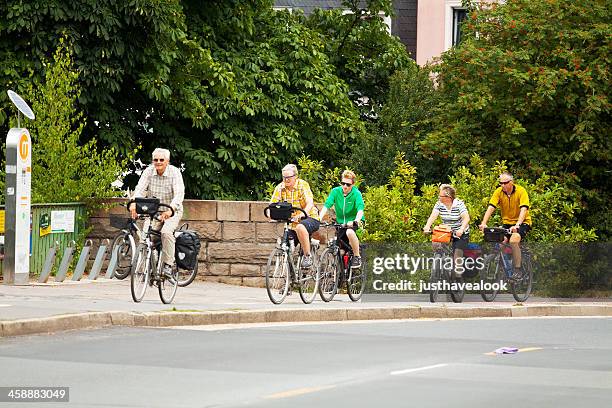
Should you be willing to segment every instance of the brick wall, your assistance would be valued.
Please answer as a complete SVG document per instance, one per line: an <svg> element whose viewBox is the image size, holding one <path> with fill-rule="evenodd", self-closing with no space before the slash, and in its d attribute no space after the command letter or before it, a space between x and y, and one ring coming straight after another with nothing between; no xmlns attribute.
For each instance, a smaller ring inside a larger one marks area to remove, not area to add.
<svg viewBox="0 0 612 408"><path fill-rule="evenodd" d="M189 229L196 230L202 239L202 246L199 256L199 270L197 279L239 285L263 287L266 261L271 251L274 247L277 237L282 235L284 223L271 223L263 216L263 209L267 206L266 202L194 200L185 200L182 223L189 223ZM113 200L109 210L99 212L90 218L91 232L88 237L96 241L106 238L111 239L118 231L109 224L109 215L127 215L126 208L118 205L126 200ZM331 234L332 230L326 232Z"/></svg>

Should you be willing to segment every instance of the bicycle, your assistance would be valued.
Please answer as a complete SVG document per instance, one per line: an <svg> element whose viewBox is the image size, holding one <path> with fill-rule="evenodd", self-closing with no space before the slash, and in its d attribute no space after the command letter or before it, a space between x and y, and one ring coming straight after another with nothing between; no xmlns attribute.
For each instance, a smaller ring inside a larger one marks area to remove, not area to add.
<svg viewBox="0 0 612 408"><path fill-rule="evenodd" d="M159 214L163 212L159 207L171 210L173 217L174 211L171 206L159 202L159 199L143 198L137 198L128 203L128 209L132 203L136 203L136 210L138 214L148 216L150 220L147 231L144 234L142 241L138 244L133 261L131 269L131 292L134 302L140 302L144 297L148 286L157 286L160 298L164 304L168 304L172 302L176 294L178 283L177 268L173 268L170 276L166 276L162 273L161 250L161 232L153 229L153 219L159 220Z"/></svg>
<svg viewBox="0 0 612 408"><path fill-rule="evenodd" d="M266 267L265 277L267 293L272 303L281 304L290 292L290 287L297 287L302 302L310 305L316 296L319 280L319 275L317 254L319 245L319 240L311 239L311 254L313 258L313 265L306 269L301 267L303 252L301 248L297 249L296 244L290 237L291 214L295 211L301 211L307 219L307 213L300 208L290 206L283 209L284 214L279 217L270 216L270 208L277 203L273 203L264 209L264 215L276 221L285 223L283 236L277 240L277 244L269 256Z"/></svg>
<svg viewBox="0 0 612 408"><path fill-rule="evenodd" d="M130 217L126 218L111 215L110 220L110 225L121 230L114 238L111 245L111 254L117 253L117 265L114 273L114 277L121 280L126 278L130 273L134 254L136 251L136 241L134 236L138 236L141 232L140 228L137 225L135 220ZM128 207L123 204L120 205Z"/></svg>
<svg viewBox="0 0 612 408"><path fill-rule="evenodd" d="M518 279L511 278L514 271L511 258L512 250L511 245L506 241L505 236L511 233L510 229L500 228L485 228L484 240L495 244L492 253L485 257L485 266L481 273L481 280L485 283L499 283L498 286L493 285L490 291L486 291L484 287L481 291L481 297L488 302L492 302L496 297L499 291L499 288L504 281L509 281L513 298L518 302L525 302L529 297L532 289L533 277L533 270L531 254L526 245L521 245L521 271Z"/></svg>
<svg viewBox="0 0 612 408"><path fill-rule="evenodd" d="M429 285L429 295L431 303L435 303L441 290L446 282L449 286L449 293L451 298L454 303L462 303L465 294L465 290L461 284L463 279L455 274L453 270L454 260L452 245L452 239L449 243L433 242L434 248L433 265L431 271ZM457 237L453 232L451 237Z"/></svg>
<svg viewBox="0 0 612 408"><path fill-rule="evenodd" d="M338 232L341 228L347 228L347 224L327 223L321 227L329 227L333 226L336 230L336 236L328 242L328 246L321 255L319 262L320 271L319 272L320 277L319 294L322 300L329 303L335 296L344 283L346 285L346 289L350 299L354 302L360 300L365 289L366 279L366 274L363 265L358 268L351 267L354 255L351 247L343 242L337 240Z"/></svg>

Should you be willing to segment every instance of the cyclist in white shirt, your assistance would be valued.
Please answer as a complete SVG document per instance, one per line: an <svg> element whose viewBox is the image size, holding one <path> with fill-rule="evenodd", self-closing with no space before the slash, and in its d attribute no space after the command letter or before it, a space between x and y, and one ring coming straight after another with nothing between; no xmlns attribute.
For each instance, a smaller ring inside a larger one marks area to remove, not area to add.
<svg viewBox="0 0 612 408"><path fill-rule="evenodd" d="M455 264L463 255L463 250L467 249L469 241L469 225L470 217L464 202L456 198L456 191L450 184L441 184L439 191L439 200L435 205L429 218L423 229L424 233L430 233L432 225L439 215L443 223L449 225L453 233L452 242ZM461 275L463 272L463 268L455 268L456 275Z"/></svg>

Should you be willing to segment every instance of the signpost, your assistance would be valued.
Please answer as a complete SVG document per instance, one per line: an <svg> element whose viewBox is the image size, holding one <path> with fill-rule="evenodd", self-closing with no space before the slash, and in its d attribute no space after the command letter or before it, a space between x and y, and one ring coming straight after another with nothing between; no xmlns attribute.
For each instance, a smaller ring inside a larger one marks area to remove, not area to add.
<svg viewBox="0 0 612 408"><path fill-rule="evenodd" d="M18 95L12 91L8 91L9 97L18 109L18 127L9 129L6 141L6 184L5 197L6 201L5 228L5 254L3 266L3 276L5 284L25 285L29 284L30 238L31 188L31 163L32 147L30 135L27 129L20 127L20 113L33 120L35 115L25 101Z"/></svg>

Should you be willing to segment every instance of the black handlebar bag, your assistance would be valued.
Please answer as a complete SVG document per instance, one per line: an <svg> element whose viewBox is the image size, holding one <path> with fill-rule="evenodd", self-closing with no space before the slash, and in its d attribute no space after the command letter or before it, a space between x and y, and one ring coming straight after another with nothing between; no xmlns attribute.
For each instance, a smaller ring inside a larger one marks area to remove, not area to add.
<svg viewBox="0 0 612 408"><path fill-rule="evenodd" d="M269 203L271 204L265 209L269 211L269 215L272 220L281 221L285 221L291 219L292 213L292 205L287 202L277 202L275 203Z"/></svg>
<svg viewBox="0 0 612 408"><path fill-rule="evenodd" d="M138 214L155 215L158 211L160 202L160 198L136 198L135 201L136 207L136 211Z"/></svg>

